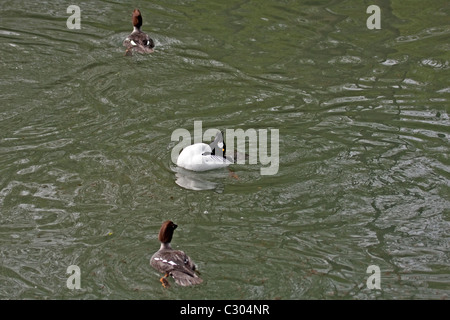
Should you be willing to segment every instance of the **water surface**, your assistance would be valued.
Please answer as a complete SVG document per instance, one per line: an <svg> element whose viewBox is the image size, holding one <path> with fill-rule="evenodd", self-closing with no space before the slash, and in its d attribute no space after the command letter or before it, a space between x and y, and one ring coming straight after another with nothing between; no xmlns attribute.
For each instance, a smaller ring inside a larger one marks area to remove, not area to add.
<svg viewBox="0 0 450 320"><path fill-rule="evenodd" d="M381 9L381 31L366 28L368 3L357 1L165 1L161 2L77 1L81 11L81 30L66 28L68 1L5 1L0 6L0 129L0 299L447 299L450 293L449 217L450 211L449 115L450 7L448 1L376 1ZM227 169L192 175L204 190L193 190L177 183L179 170L170 158L177 141L171 141L172 132L183 127L193 134L194 121L202 121L203 129L279 129L280 166L276 175L261 175L261 163L232 166L233 176ZM197 287L162 289L158 273L149 266L149 258L158 248L157 233L162 222L170 218L179 225L172 246L186 251L197 264L205 283ZM156 42L155 54L124 57L123 40L131 30L131 11L138 5L144 17L144 29ZM81 268L81 290L69 290L66 284L70 264ZM369 265L380 266L381 290L369 290L366 284Z"/></svg>

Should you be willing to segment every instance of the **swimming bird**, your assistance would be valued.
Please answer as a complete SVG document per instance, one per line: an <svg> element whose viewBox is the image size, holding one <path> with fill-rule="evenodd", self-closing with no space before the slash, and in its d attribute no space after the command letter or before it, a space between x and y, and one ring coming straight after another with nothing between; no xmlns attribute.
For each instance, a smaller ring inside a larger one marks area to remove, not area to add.
<svg viewBox="0 0 450 320"><path fill-rule="evenodd" d="M134 9L132 16L133 30L131 34L123 41L123 46L127 47L125 55L132 55L132 52L135 51L141 53L150 53L154 52L155 45L153 40L145 33L141 30L142 22L142 17L141 13L139 9Z"/></svg>
<svg viewBox="0 0 450 320"><path fill-rule="evenodd" d="M222 132L218 131L213 142L209 145L204 143L196 143L183 149L179 155L177 161L177 166L194 171L205 171L225 167L226 167L234 162L226 156L226 146L224 141Z"/></svg>
<svg viewBox="0 0 450 320"><path fill-rule="evenodd" d="M161 244L160 249L150 258L150 265L157 270L165 274L160 280L160 281L165 288L170 286L166 278L170 276L174 279L176 283L182 286L188 286L202 283L203 281L195 272L196 270L194 262L182 251L172 249L171 244L170 245L174 231L178 226L169 220L163 223L160 229L158 237Z"/></svg>

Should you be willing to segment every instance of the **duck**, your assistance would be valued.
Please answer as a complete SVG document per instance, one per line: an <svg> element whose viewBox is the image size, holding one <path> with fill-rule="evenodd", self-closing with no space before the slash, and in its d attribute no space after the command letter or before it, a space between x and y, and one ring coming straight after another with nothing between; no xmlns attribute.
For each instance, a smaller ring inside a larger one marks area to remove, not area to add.
<svg viewBox="0 0 450 320"><path fill-rule="evenodd" d="M127 48L125 54L129 56L133 54L131 53L134 51L141 53L150 53L154 52L155 45L153 40L145 33L141 29L143 19L141 13L139 9L134 9L132 16L133 30L131 34L123 41L123 45Z"/></svg>
<svg viewBox="0 0 450 320"><path fill-rule="evenodd" d="M223 131L218 131L213 142L209 144L203 143L196 143L185 148L179 154L177 161L177 166L194 171L204 171L226 167L234 163L233 160L226 156L226 146L223 137Z"/></svg>
<svg viewBox="0 0 450 320"><path fill-rule="evenodd" d="M204 281L195 273L197 272L196 267L193 261L185 252L178 250L174 250L171 246L172 237L177 226L172 220L166 220L162 225L159 232L158 239L161 243L160 248L156 253L154 253L150 260L150 265L157 270L165 274L160 280L164 288L170 287L170 285L167 279L170 275L178 285L185 286L196 285L201 283Z"/></svg>

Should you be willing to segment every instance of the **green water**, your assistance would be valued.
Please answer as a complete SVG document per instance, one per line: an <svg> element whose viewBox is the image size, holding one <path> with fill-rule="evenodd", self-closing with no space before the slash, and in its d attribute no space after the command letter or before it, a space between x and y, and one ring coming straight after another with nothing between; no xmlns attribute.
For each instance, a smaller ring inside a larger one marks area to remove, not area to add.
<svg viewBox="0 0 450 320"><path fill-rule="evenodd" d="M0 299L448 299L450 292L450 160L449 130L450 58L450 5L447 0L425 1L199 1L3 1L0 5ZM226 169L186 176L200 181L200 191L179 183L179 170L170 158L177 141L171 141L172 132L183 127L193 135L194 121L201 121L203 129L279 129L279 169L275 175L261 175L262 163L232 165L233 175ZM197 287L162 289L159 273L150 267L149 258L160 247L156 236L162 222L170 218L178 224L172 245L187 252L196 263L205 282ZM124 57L123 39L131 32L131 11L139 6L144 20L143 28L156 42L154 54ZM381 30L368 30L366 8L373 3L381 8ZM66 8L73 3L81 7L81 29L68 29ZM67 269L72 264L81 269L81 289L67 289ZM369 265L379 266L381 290L367 288Z"/></svg>

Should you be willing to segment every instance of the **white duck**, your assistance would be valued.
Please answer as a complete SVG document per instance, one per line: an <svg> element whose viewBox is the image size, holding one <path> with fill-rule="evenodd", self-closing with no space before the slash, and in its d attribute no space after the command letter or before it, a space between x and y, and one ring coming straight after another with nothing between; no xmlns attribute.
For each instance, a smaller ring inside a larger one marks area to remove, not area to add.
<svg viewBox="0 0 450 320"><path fill-rule="evenodd" d="M177 166L194 171L205 171L225 167L226 167L234 162L225 156L226 150L226 146L223 139L223 133L219 131L216 135L214 140L211 144L197 143L184 148L179 155L177 161Z"/></svg>

